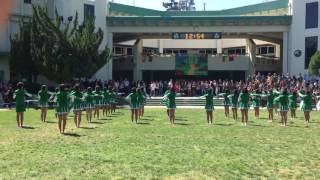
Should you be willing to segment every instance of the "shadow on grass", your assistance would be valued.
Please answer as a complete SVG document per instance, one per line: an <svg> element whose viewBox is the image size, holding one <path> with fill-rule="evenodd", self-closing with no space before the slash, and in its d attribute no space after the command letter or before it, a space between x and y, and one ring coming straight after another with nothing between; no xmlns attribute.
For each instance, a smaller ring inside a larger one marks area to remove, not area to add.
<svg viewBox="0 0 320 180"><path fill-rule="evenodd" d="M97 129L97 127L80 127L80 129L91 130Z"/></svg>
<svg viewBox="0 0 320 180"><path fill-rule="evenodd" d="M176 121L188 121L188 120L181 118L175 118Z"/></svg>
<svg viewBox="0 0 320 180"><path fill-rule="evenodd" d="M36 128L28 126L23 126L22 129L32 130Z"/></svg>
<svg viewBox="0 0 320 180"><path fill-rule="evenodd" d="M44 123L53 124L54 124L58 122L47 121Z"/></svg>
<svg viewBox="0 0 320 180"><path fill-rule="evenodd" d="M104 124L106 123L100 122L91 122L91 124Z"/></svg>
<svg viewBox="0 0 320 180"><path fill-rule="evenodd" d="M216 123L215 125L215 123L212 125L222 126L229 127L227 126L232 126L232 124L224 124Z"/></svg>
<svg viewBox="0 0 320 180"><path fill-rule="evenodd" d="M192 124L180 123L174 123L175 125L186 126L190 126Z"/></svg>
<svg viewBox="0 0 320 180"><path fill-rule="evenodd" d="M80 137L83 136L76 133L65 133L62 135L73 137Z"/></svg>
<svg viewBox="0 0 320 180"><path fill-rule="evenodd" d="M136 124L141 125L150 125L150 123L143 122L139 122Z"/></svg>
<svg viewBox="0 0 320 180"><path fill-rule="evenodd" d="M112 121L112 119L104 118L99 120L106 121Z"/></svg>
<svg viewBox="0 0 320 180"><path fill-rule="evenodd" d="M142 118L139 120L146 121L154 121L154 119Z"/></svg>

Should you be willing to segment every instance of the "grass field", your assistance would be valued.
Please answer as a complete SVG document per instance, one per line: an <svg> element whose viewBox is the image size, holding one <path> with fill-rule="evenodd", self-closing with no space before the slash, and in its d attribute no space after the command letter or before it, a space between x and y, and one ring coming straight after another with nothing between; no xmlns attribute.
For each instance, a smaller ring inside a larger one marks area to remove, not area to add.
<svg viewBox="0 0 320 180"><path fill-rule="evenodd" d="M91 124L83 121L81 129L75 129L70 116L67 126L67 135L63 136L58 133L57 124L51 110L48 123L40 123L39 112L34 110L27 110L26 115L25 129L16 128L15 111L0 111L0 179L153 179L246 179L250 178L273 179L320 179L320 174L320 113L316 112L312 113L312 122L308 128L304 126L302 114L298 112L299 119L294 123L290 123L287 128L280 127L278 120L272 124L263 119L249 121L249 127L244 127L239 123L235 124L230 120L223 119L223 111L215 110L215 125L207 126L203 110L177 109L177 123L176 127L170 127L164 115L164 110L158 109L147 109L145 116L138 125L130 124L129 119L129 110L120 110L112 116ZM261 117L266 117L266 112L262 112ZM250 111L250 117L254 116Z"/></svg>

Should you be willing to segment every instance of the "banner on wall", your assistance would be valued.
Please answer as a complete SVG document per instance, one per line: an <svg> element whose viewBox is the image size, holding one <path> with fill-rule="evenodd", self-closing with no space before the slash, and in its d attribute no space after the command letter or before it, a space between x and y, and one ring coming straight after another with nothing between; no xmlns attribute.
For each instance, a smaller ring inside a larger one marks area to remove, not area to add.
<svg viewBox="0 0 320 180"><path fill-rule="evenodd" d="M193 76L207 76L208 74L208 56L204 54L205 55L195 54L177 54L175 58L176 62L176 75L180 76L184 75Z"/></svg>

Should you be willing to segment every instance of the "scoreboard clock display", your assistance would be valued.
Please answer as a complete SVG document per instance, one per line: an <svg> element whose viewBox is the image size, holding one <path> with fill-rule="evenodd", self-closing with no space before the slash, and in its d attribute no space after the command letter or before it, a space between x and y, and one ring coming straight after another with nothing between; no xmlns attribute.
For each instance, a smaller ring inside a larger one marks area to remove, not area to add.
<svg viewBox="0 0 320 180"><path fill-rule="evenodd" d="M210 39L221 39L222 37L222 33L220 32L212 32L210 33L207 32L203 33L172 33L172 39L188 39L193 40Z"/></svg>

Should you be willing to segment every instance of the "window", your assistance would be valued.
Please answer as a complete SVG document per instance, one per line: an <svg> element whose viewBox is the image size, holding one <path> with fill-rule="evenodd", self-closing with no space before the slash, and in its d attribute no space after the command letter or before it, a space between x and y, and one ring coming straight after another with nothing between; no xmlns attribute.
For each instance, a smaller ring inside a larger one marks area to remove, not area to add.
<svg viewBox="0 0 320 180"><path fill-rule="evenodd" d="M312 36L314 37L306 37L305 40L305 69L307 69L308 68L311 57L315 54L318 48L318 37L316 36Z"/></svg>
<svg viewBox="0 0 320 180"><path fill-rule="evenodd" d="M306 6L306 14L305 18L306 24L306 29L314 28L318 28L318 2L314 2L310 3L307 3Z"/></svg>
<svg viewBox="0 0 320 180"><path fill-rule="evenodd" d="M33 3L32 2L31 0L24 0L24 3L29 4Z"/></svg>
<svg viewBox="0 0 320 180"><path fill-rule="evenodd" d="M114 50L114 54L119 55L123 55L123 48L119 47L115 47Z"/></svg>
<svg viewBox="0 0 320 180"><path fill-rule="evenodd" d="M268 48L266 47L261 47L260 50L260 54L264 54L262 55L268 54Z"/></svg>
<svg viewBox="0 0 320 180"><path fill-rule="evenodd" d="M127 48L127 55L133 55L133 49L131 48Z"/></svg>
<svg viewBox="0 0 320 180"><path fill-rule="evenodd" d="M90 19L94 19L95 17L95 9L94 5L84 4L84 20Z"/></svg>
<svg viewBox="0 0 320 180"><path fill-rule="evenodd" d="M275 48L273 47L268 47L268 54L274 54L275 52Z"/></svg>

